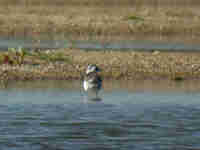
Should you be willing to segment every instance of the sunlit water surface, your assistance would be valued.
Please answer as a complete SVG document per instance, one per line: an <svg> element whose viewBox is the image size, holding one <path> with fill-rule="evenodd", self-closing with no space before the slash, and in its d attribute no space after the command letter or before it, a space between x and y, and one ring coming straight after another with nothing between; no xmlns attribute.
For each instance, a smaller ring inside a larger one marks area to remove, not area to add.
<svg viewBox="0 0 200 150"><path fill-rule="evenodd" d="M148 80L144 81L108 81L104 82L104 88L100 93L101 101L92 101L87 99L87 95L80 89L80 81L71 82L67 81L46 81L22 82L10 83L7 88L0 88L0 149L5 150L47 150L85 150L91 149L108 150L125 149L130 150L135 149L139 150L182 149L200 149L200 81L194 81L175 82L169 81L155 81Z"/></svg>

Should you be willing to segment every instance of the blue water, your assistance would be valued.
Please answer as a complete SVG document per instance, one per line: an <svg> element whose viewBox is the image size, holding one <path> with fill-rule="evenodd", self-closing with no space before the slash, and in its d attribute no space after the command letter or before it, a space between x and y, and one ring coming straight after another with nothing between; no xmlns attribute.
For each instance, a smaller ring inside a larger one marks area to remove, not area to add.
<svg viewBox="0 0 200 150"><path fill-rule="evenodd" d="M200 149L200 117L200 87L199 81L186 81L182 82L164 81L155 81L148 80L144 81L110 81L104 82L104 88L100 93L101 101L94 101L88 100L87 94L80 89L80 82L76 81L50 81L18 82L10 83L7 88L0 88L0 149L5 150L28 150L26 149L39 150L45 149L52 150L66 150L104 149L109 150L113 149L133 150L131 149L143 150L186 149Z"/></svg>
<svg viewBox="0 0 200 150"><path fill-rule="evenodd" d="M41 50L51 49L66 48L76 48L86 50L124 50L122 51L129 50L150 51L158 50L161 51L182 51L187 52L196 51L200 51L200 47L199 40L192 40L189 42L184 41L184 37L182 41L178 40L174 40L169 38L166 40L152 39L147 38L131 40L127 40L123 39L115 41L107 41L105 40L104 42L97 40L76 40L58 39L52 40L48 39L44 40L34 40L30 38L20 39L21 38L16 39L10 38L0 38L0 49L2 50L6 50L9 48L19 48L19 47L27 49L36 50L40 49Z"/></svg>

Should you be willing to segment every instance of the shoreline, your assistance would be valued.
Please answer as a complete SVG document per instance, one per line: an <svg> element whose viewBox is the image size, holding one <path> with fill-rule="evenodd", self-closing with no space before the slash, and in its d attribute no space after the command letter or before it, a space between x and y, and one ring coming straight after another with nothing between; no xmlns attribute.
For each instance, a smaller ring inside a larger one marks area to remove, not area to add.
<svg viewBox="0 0 200 150"><path fill-rule="evenodd" d="M10 64L2 59L6 56L9 56L11 60L17 56L11 52L0 52L1 59L0 68L0 73L1 81L5 81L20 80L24 81L27 80L47 80L45 79L54 80L80 80L83 74L87 64L97 64L102 70L101 75L103 79L126 80L139 80L150 79L154 80L165 79L179 81L183 80L200 79L200 53L193 52L189 53L179 52L161 52L157 51L151 52L124 51L85 51L77 49L60 49L58 50L48 50L40 52L36 52L32 51L24 55L23 62L20 63L14 62Z"/></svg>

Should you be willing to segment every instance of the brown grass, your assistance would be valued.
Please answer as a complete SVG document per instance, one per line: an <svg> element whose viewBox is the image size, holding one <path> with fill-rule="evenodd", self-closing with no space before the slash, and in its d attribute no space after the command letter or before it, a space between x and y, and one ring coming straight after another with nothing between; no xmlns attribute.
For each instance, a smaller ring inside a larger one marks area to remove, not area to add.
<svg viewBox="0 0 200 150"><path fill-rule="evenodd" d="M55 51L31 52L25 55L23 64L19 65L15 64L10 65L1 63L0 68L1 80L15 80L48 79L80 79L82 74L83 74L86 66L91 63L96 64L103 70L101 74L103 78L108 79L125 79L129 80L140 79L169 79L178 80L200 78L200 53L187 53L187 54L180 52L172 53L174 52L161 52L157 51L153 52L136 52L104 51L99 52L95 51L86 51L74 49L61 49ZM1 57L3 54L1 52Z"/></svg>
<svg viewBox="0 0 200 150"><path fill-rule="evenodd" d="M1 0L0 3L2 5L41 5L84 5L88 6L95 5L101 6L101 5L105 6L109 5L113 6L114 5L154 5L154 6L159 4L160 5L175 5L179 6L186 5L196 5L200 4L200 2L196 0L157 0L55 0L57 1L53 0Z"/></svg>
<svg viewBox="0 0 200 150"><path fill-rule="evenodd" d="M80 36L84 37L93 36L124 36L140 34L175 35L173 34L184 35L194 35L198 36L200 33L200 13L198 8L192 7L176 7L176 4L172 7L160 7L148 5L148 6L139 5L134 7L127 5L122 5L106 6L101 6L94 5L90 6L84 5L57 5L59 6L51 5L36 5L30 4L28 5L7 5L9 6L1 5L0 8L0 31L1 35L14 36L29 36L37 38L41 35L49 35L47 36L61 35L66 37L73 36ZM28 0L32 3L34 1Z"/></svg>

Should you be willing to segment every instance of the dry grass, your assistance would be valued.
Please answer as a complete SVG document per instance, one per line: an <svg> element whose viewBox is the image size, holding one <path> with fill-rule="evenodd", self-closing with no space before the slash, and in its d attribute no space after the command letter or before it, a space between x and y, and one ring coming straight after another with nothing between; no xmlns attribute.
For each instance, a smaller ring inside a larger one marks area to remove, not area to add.
<svg viewBox="0 0 200 150"><path fill-rule="evenodd" d="M84 71L87 64L94 63L101 67L103 71L101 74L103 78L110 79L125 79L129 80L140 79L169 79L178 80L200 78L200 53L187 53L187 54L179 52L175 53L171 52L137 52L103 51L105 52L89 51L89 52L81 50L73 49L61 49L55 51L33 52L26 54L24 59L24 63L20 65L12 64L14 65L4 64L2 63L0 67L0 72L2 80L11 80L16 79L20 80L41 79L80 79L81 75ZM1 52L1 57L3 54Z"/></svg>
<svg viewBox="0 0 200 150"><path fill-rule="evenodd" d="M154 5L154 6L159 4L160 5L175 5L179 6L186 5L196 5L200 4L200 2L196 0L157 0L55 0L57 1L53 0L1 0L0 3L2 5L41 5L84 5L88 6L95 5L102 6L112 5L110 6L117 5Z"/></svg>
<svg viewBox="0 0 200 150"><path fill-rule="evenodd" d="M126 5L118 6L118 5L110 7L111 6L104 6L100 7L95 5L90 7L81 5L74 5L76 6L66 5L61 6L47 5L48 6L42 5L36 6L32 5L28 6L20 5L12 5L6 6L2 5L4 6L0 6L0 31L1 35L14 36L31 36L37 38L43 34L51 36L55 35L72 36L83 36L81 37L90 36L124 36L140 34L147 34L170 35L176 34L185 35L194 35L198 36L200 33L200 13L199 9L194 7L190 8L180 7L154 7L150 5L146 7L147 6L134 7Z"/></svg>

